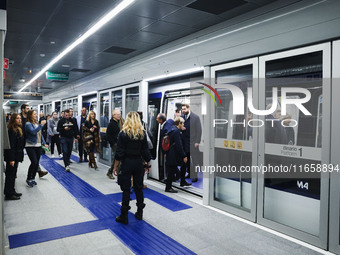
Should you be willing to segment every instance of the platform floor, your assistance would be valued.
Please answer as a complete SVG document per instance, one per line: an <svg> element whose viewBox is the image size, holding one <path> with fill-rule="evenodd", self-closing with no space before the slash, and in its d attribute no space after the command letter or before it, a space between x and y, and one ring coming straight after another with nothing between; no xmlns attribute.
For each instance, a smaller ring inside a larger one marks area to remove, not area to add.
<svg viewBox="0 0 340 255"><path fill-rule="evenodd" d="M132 213L136 211L135 200L131 201L131 213L129 213L129 225L125 226L115 222L114 219L119 212L119 204L121 197L120 189L115 180L111 180L106 177L107 166L100 164L98 171L87 167L86 163L71 163L71 173L65 173L62 160L42 156L41 166L51 173L37 180L38 185L30 189L25 183L29 160L25 155L25 160L19 167L16 182L16 191L24 194L19 201L4 201L4 221L6 240L5 255L25 255L32 254L36 255L87 254L95 255L100 254L250 254L332 254L318 249L312 249L306 245L286 239L218 211L202 205L202 201L196 197L181 191L177 194L165 193L162 184L148 180L144 182L149 186L145 191L145 200L144 221L137 221ZM77 160L77 156L73 155L72 159Z"/></svg>

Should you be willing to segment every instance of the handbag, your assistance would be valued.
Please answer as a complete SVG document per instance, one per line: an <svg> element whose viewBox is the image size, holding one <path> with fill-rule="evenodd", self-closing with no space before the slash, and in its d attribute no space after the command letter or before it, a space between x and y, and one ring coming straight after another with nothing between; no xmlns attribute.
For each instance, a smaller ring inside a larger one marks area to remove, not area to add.
<svg viewBox="0 0 340 255"><path fill-rule="evenodd" d="M87 142L93 139L93 135L88 135L84 137L84 142Z"/></svg>
<svg viewBox="0 0 340 255"><path fill-rule="evenodd" d="M147 132L146 131L146 136L149 150L153 149L153 144Z"/></svg>

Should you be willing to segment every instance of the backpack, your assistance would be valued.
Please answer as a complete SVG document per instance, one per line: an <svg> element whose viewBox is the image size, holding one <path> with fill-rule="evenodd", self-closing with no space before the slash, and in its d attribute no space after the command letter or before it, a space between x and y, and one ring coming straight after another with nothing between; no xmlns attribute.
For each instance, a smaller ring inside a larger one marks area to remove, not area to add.
<svg viewBox="0 0 340 255"><path fill-rule="evenodd" d="M169 152L170 146L170 140L169 133L171 132L169 132L165 134L162 139L162 147L163 151L167 152L168 150Z"/></svg>

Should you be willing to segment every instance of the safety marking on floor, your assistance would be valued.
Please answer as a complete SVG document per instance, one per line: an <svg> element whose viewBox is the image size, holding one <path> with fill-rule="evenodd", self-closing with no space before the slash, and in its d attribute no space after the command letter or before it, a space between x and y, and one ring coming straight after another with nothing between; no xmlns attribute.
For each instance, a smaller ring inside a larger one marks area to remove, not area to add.
<svg viewBox="0 0 340 255"><path fill-rule="evenodd" d="M53 228L36 231L9 236L10 249L47 241L108 229L132 251L136 254L196 254L143 220L139 221L135 218L132 212L129 212L129 224L125 225L115 222L114 217L120 214L120 206L118 202L121 202L121 193L105 195L75 175L71 172L65 172L65 169L60 164L43 154L39 163L55 178L81 205L89 210L97 219L97 220ZM192 207L150 189L145 189L144 192L145 197L174 212L191 208ZM130 197L134 200L134 195Z"/></svg>

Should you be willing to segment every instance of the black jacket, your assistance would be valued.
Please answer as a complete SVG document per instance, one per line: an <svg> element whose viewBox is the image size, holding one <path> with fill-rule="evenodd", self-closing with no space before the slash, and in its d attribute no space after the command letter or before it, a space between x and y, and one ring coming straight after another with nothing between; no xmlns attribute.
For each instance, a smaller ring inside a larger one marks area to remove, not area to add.
<svg viewBox="0 0 340 255"><path fill-rule="evenodd" d="M120 131L120 128L117 121L115 121L112 117L110 121L110 122L107 128L106 134L106 138L108 141L111 147L111 148L117 143L118 139L118 135Z"/></svg>
<svg viewBox="0 0 340 255"><path fill-rule="evenodd" d="M67 120L66 118L62 118L62 119L58 121L57 131L59 132L61 137L65 137L70 138L74 137L76 140L78 133L77 123L71 118L70 118ZM70 127L70 130L65 130L66 125L67 126Z"/></svg>
<svg viewBox="0 0 340 255"><path fill-rule="evenodd" d="M173 127L168 133L170 140L170 148L166 155L166 165L169 166L178 166L183 164L183 160L186 156L186 154L183 148L181 133L181 131L175 126L173 126Z"/></svg>
<svg viewBox="0 0 340 255"><path fill-rule="evenodd" d="M20 134L19 132L15 132L13 129L9 129L8 132L10 144L11 149L8 149L4 150L4 160L7 162L14 161L18 162L22 162L24 158L24 155L23 150L25 145L25 141L24 136L20 136Z"/></svg>
<svg viewBox="0 0 340 255"><path fill-rule="evenodd" d="M144 131L144 138L141 140L137 140L131 139L128 135L123 132L120 132L118 136L117 148L115 158L116 160L123 161L127 158L132 157L142 157L148 163L151 159L151 155L149 150L146 135Z"/></svg>

